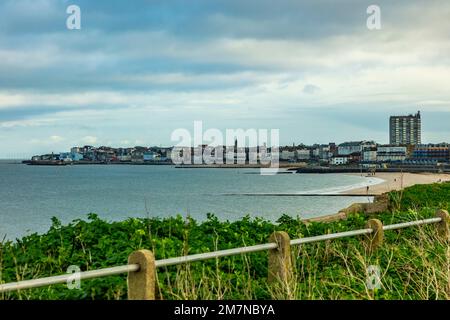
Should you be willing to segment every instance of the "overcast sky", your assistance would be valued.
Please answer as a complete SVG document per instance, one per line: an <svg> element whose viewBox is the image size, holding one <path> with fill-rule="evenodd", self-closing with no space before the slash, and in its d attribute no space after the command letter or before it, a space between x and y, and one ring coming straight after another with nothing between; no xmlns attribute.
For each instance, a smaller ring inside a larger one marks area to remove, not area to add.
<svg viewBox="0 0 450 320"><path fill-rule="evenodd" d="M280 129L281 144L344 142L348 140L373 139L381 143L388 143L388 115L422 112L423 142L450 141L450 1L338 1L301 1L227 0L183 1L1 0L0 8L0 158L28 156L33 154L68 150L70 146L87 144L120 146L149 145L174 145L170 140L171 132L179 127L193 130L193 120L202 120L205 128ZM66 9L71 3L81 7L81 30L68 30ZM381 9L381 30L368 30L366 7L376 3Z"/></svg>

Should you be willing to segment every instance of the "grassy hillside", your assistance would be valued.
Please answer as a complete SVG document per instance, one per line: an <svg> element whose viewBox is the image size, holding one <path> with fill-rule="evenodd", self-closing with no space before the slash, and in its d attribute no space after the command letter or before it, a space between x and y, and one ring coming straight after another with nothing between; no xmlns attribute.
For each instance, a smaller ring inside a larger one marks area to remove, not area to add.
<svg viewBox="0 0 450 320"><path fill-rule="evenodd" d="M267 284L267 252L218 259L158 269L159 293L163 299L266 299L270 298L293 299L446 299L450 298L449 285L449 268L450 254L448 243L436 236L435 226L428 225L385 232L385 243L382 248L372 253L367 250L362 237L347 238L293 247L295 271L295 281L275 290ZM220 221L213 215L209 215L205 222L199 223L192 219L184 219L180 216L163 219L130 219L120 222L109 222L102 220L95 214L89 214L87 220L76 220L64 227L55 217L49 231L44 235L33 234L14 242L5 242L0 245L0 281L4 283L66 273L67 268L71 265L77 265L83 270L87 270L126 264L128 255L133 251L142 248L152 249L158 259L268 242L269 235L276 230L287 231L292 238L305 237L362 228L370 217L360 214L351 215L347 220L330 223L315 223L307 224L284 215L275 224L259 218L246 217L236 222ZM389 224L422 218L433 217L436 208L448 209L450 205L450 183L416 186L390 194L393 210L376 216L385 224ZM70 290L63 284L0 295L0 299L126 299L126 275L82 281L81 289ZM368 265L380 266L382 284L380 289L368 290L366 283Z"/></svg>

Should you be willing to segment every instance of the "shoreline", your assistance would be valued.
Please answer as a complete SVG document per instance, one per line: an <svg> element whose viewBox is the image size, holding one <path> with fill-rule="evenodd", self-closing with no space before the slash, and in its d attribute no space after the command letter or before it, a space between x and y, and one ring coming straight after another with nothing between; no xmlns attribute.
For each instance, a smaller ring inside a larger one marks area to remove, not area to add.
<svg viewBox="0 0 450 320"><path fill-rule="evenodd" d="M391 191L398 191L414 185L450 182L450 174L442 173L410 173L384 172L372 176L362 175L365 177L369 178L373 177L384 180L377 184L369 185L369 192L376 195L374 202L360 203L352 203L348 208L343 208L336 213L312 218L303 219L304 222L332 222L338 220L346 219L348 212L366 211L368 207L372 206L374 207L368 210L374 212L386 210L388 205L387 200L383 195ZM341 192L342 195L348 195L346 196L367 194L367 187L363 187L359 188L355 188ZM360 176L360 174L352 173L340 173L343 175L352 175ZM382 200L378 202L376 200L377 197Z"/></svg>
<svg viewBox="0 0 450 320"><path fill-rule="evenodd" d="M379 195L392 191L398 191L411 186L419 184L430 184L450 181L450 174L444 173L415 173L403 172L405 173L397 172L379 172L374 175L362 175L367 178L377 178L383 180L380 183L369 185L369 188L365 187L356 188L344 191L341 193L348 195L363 195L368 193L372 194ZM360 174L352 173L345 173L346 175L361 176Z"/></svg>

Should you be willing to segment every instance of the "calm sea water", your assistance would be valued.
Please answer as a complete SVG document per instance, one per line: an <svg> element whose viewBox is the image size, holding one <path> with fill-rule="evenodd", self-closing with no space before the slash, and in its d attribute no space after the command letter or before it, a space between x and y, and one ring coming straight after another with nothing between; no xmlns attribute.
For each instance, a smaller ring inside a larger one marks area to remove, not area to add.
<svg viewBox="0 0 450 320"><path fill-rule="evenodd" d="M313 191L328 192L374 183L363 177L332 174L282 174L271 176L259 175L259 169L177 169L171 166L90 165L57 167L31 166L0 161L0 237L11 239L33 232L43 233L49 229L51 216L55 216L66 223L78 218L86 218L87 213L94 212L106 220L121 220L131 217L162 217L187 214L199 220L206 219L206 213L214 213L221 219L236 220L247 214L275 221L284 213L305 218L330 214L357 201L369 201L365 198L345 197L247 196L242 194L257 193L301 193Z"/></svg>

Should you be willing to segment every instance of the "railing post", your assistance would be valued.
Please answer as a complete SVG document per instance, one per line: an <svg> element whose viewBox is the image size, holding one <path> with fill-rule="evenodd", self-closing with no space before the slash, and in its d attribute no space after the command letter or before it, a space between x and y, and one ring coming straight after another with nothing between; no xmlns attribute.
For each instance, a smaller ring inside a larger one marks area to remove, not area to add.
<svg viewBox="0 0 450 320"><path fill-rule="evenodd" d="M138 271L134 272L129 272L127 281L128 289L128 300L155 300L155 292L156 274L155 259L153 253L148 250L139 250L130 254L128 258L128 264L138 264L140 267Z"/></svg>
<svg viewBox="0 0 450 320"><path fill-rule="evenodd" d="M383 225L381 221L377 219L369 219L366 225L366 228L370 228L374 231L372 233L367 235L368 239L369 250L371 251L375 250L382 245L382 244L384 240L384 234Z"/></svg>
<svg viewBox="0 0 450 320"><path fill-rule="evenodd" d="M450 230L449 232L450 222L450 216L448 212L448 211L441 209L436 211L435 215L436 217L440 217L442 220L438 224L438 235L444 239L449 240L450 236Z"/></svg>
<svg viewBox="0 0 450 320"><path fill-rule="evenodd" d="M291 256L290 237L286 232L282 231L277 231L272 233L268 241L277 243L278 248L273 249L269 250L268 269L268 283L276 283L282 281L283 283L287 283L291 280L292 274L292 265Z"/></svg>

